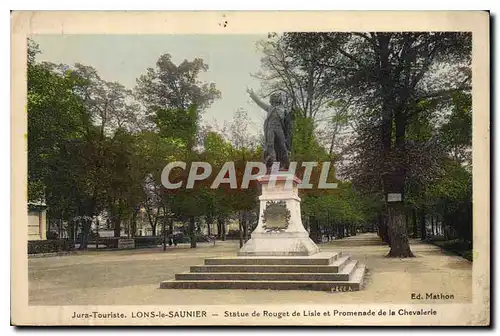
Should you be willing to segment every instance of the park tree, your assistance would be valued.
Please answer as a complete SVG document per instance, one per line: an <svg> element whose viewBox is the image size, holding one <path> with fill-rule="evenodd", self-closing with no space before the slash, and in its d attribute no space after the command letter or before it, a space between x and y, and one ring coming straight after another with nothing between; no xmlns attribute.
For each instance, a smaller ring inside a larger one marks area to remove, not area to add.
<svg viewBox="0 0 500 336"><path fill-rule="evenodd" d="M135 235L135 221L139 211L141 202L143 199L144 191L141 183L148 171L149 167L145 166L137 147L137 136L122 129L117 129L112 137L107 138L107 146L105 164L106 164L105 171L106 175L103 180L106 188L104 192L105 196L107 212L115 230L115 236L119 236L123 223L129 223L128 230L129 234Z"/></svg>
<svg viewBox="0 0 500 336"><path fill-rule="evenodd" d="M231 217L236 217L239 223L240 241L240 247L249 239L250 230L253 224L252 219L257 206L258 187L256 181L251 181L247 187L242 187L243 176L248 162L260 162L262 155L262 150L260 148L234 148L231 143L225 142L229 145L226 162L212 162L213 170L211 181L215 180L216 175L220 173L226 178L234 174L236 185L232 185L226 181L216 188L211 190L213 197L213 208L214 214L219 222L219 227L225 231L223 227L225 221ZM205 154L209 157L213 154L214 147L207 148ZM256 173L255 169L252 173Z"/></svg>
<svg viewBox="0 0 500 336"><path fill-rule="evenodd" d="M189 165L197 155L196 147L199 143L201 114L215 100L220 97L220 93L216 88L214 83L206 83L199 79L200 74L207 71L208 67L202 59L186 60L177 65L173 62L170 54L164 54L159 57L155 68L149 68L137 80L137 84L134 90L135 95L142 105L148 120L152 126L152 132L149 136L153 139L154 147L169 151L156 158L162 168L168 163L174 161L185 161ZM160 184L161 169L155 168L149 179L149 190L145 205L151 225L156 226L157 218L162 208L173 231L173 220L169 214L176 216L183 220L189 221L189 231L192 247L196 247L195 223L199 214L196 202L191 202L196 198L193 192L185 190L181 192L165 190Z"/></svg>
<svg viewBox="0 0 500 336"><path fill-rule="evenodd" d="M472 96L470 93L458 91L451 96L451 112L445 117L445 121L440 129L440 136L447 151L452 158L458 163L466 166L470 169L472 162Z"/></svg>
<svg viewBox="0 0 500 336"><path fill-rule="evenodd" d="M93 218L104 211L115 228L115 236L119 236L123 223L131 223L132 228L129 232L135 233L135 219L139 210L144 207L153 226L157 224L161 215L168 215L171 225L175 215L189 217L192 244L196 244L194 223L208 212L208 207L200 206L201 199L205 205L210 192L202 189L178 193L168 193L160 183L161 171L168 162L177 161L193 162L200 159L198 148L200 113L221 95L212 83L203 83L197 77L209 68L200 60L186 61L177 66L173 65L168 54L160 57L156 70L149 69L146 75L139 77L136 92L140 92L140 106L132 92L119 83L105 81L93 67L80 64L68 65L36 62L37 46L30 40L28 52L28 94L29 132L28 138L29 154L29 199L35 201L47 199L50 215L71 223L75 233L80 228L83 238L81 246L85 247ZM147 119L154 127L141 126L147 113Z"/></svg>
<svg viewBox="0 0 500 336"><path fill-rule="evenodd" d="M338 34L328 33L319 33L325 41L331 40L327 53L334 49L336 56L326 63L332 70L329 79L330 84L343 88L344 95L351 97L357 109L366 116L364 135L368 134L374 140L370 146L376 151L374 155L382 165L374 165L369 168L380 167L378 174L382 178L377 182L383 195L397 193L403 195L408 174L407 166L408 160L406 135L411 118L421 111L420 105L427 100L436 104L449 100L452 93L470 89L470 64L471 36L467 33L345 33L341 39ZM409 247L407 234L404 223L403 203L399 202L387 203L388 232L391 249L388 255L392 257L409 257L413 255ZM289 43L301 51L304 47L304 39L318 35L318 33L302 34L289 33ZM372 131L368 131L370 122Z"/></svg>
<svg viewBox="0 0 500 336"><path fill-rule="evenodd" d="M161 217L165 214L168 207L161 184L161 173L166 164L171 161L175 161L176 151L177 148L170 139L163 137L157 132L149 130L143 130L136 134L135 147L137 159L141 163L144 170L141 180L136 183L141 186L143 191L140 206L145 213L154 236L156 233L156 229Z"/></svg>
<svg viewBox="0 0 500 336"><path fill-rule="evenodd" d="M220 239L225 240L226 230L226 223L232 212L231 196L225 188L217 188L211 190L211 201L209 206L209 210L207 214L207 223L211 224L213 221L217 221L217 237ZM207 160L212 166L214 172L219 172L226 162L230 161L233 148L231 143L221 134L212 130L205 133L204 142L204 153Z"/></svg>
<svg viewBox="0 0 500 336"><path fill-rule="evenodd" d="M61 230L63 220L82 227L84 234L90 226L91 220L98 207L99 192L96 184L88 183L89 179L95 172L95 166L87 160L86 154L93 150L85 145L87 139L92 138L94 129L90 123L91 118L81 97L76 93L84 79L74 75L69 71L58 71L55 65L48 63L38 63L35 58L38 51L35 42L29 41L28 58L28 198L32 201L37 201L45 200L49 208L49 225L55 221ZM69 230L72 235L76 230Z"/></svg>
<svg viewBox="0 0 500 336"><path fill-rule="evenodd" d="M239 108L235 112L231 121L224 123L223 128L218 125L213 125L205 138L204 152L212 165L214 173L212 181L220 170L228 169L226 163L234 163L234 171L236 175L237 187L231 188L229 184L225 183L213 191L214 197L214 210L217 214L218 227L223 228L226 220L231 217L236 217L239 223L240 241L240 247L248 240L256 215L258 188L256 181L250 181L248 188L240 188L247 162L262 162L262 150L260 139L250 131L251 120L246 110ZM251 172L255 174L256 170Z"/></svg>
<svg viewBox="0 0 500 336"><path fill-rule="evenodd" d="M164 54L159 57L155 68L147 68L146 73L140 76L137 80L137 85L135 89L136 96L146 108L148 113L153 113L155 109L173 109L186 110L192 106L197 106L198 111L202 112L216 100L220 97L220 93L216 88L214 83L209 83L203 82L199 79L199 75L208 70L208 65L205 64L202 59L197 58L191 61L185 60L178 65L173 62L170 54Z"/></svg>
<svg viewBox="0 0 500 336"><path fill-rule="evenodd" d="M61 228L62 221L68 221L72 227L71 234L81 229L81 248L85 248L93 219L104 210L111 215L111 219L115 226L115 236L120 234L121 222L134 216L139 196L139 179L144 170L136 158L135 136L130 133L138 130L137 119L139 108L132 98L131 92L118 83L104 81L94 68L80 64L68 65L36 62L36 45L29 41L28 86L28 153L31 173L29 192L34 200L46 197L49 208L49 223L55 219Z"/></svg>
<svg viewBox="0 0 500 336"><path fill-rule="evenodd" d="M455 92L452 96L447 112L444 116L437 116L442 120L433 120L425 116L421 122L417 133L414 127L410 128L411 139L415 139L415 133L428 138L431 131L435 134L434 145L426 149L425 157L429 157L430 149L438 147L441 155L434 155L433 163L436 168L432 175L411 174L420 178L411 177L407 192L409 201L415 212L413 217L419 214L419 224L414 220L414 235L417 236L419 226L421 239L431 239L436 233L437 221L445 230L446 239L452 239L457 238L471 249L472 223L472 177L471 173L472 121L471 99L469 94L461 92ZM431 235L427 236L427 227L425 218L431 216ZM448 234L452 231L452 235Z"/></svg>
<svg viewBox="0 0 500 336"><path fill-rule="evenodd" d="M314 123L312 119L300 113L296 113L293 124L293 134L291 160L297 162L297 176L302 179L304 171L302 167L302 162L315 162L316 164L311 174L310 183L317 186L323 163L329 161L329 157L325 148L321 146L314 131ZM305 222L309 224L310 237L316 242L321 242L322 233L321 221L326 218L327 209L331 207L335 199L331 197L333 191L314 188L301 190L302 206ZM330 167L327 180L331 183L336 181L334 168Z"/></svg>
<svg viewBox="0 0 500 336"><path fill-rule="evenodd" d="M208 67L202 60L197 58L192 61L185 60L178 65L174 64L170 54L164 54L159 57L155 68L147 68L146 73L137 78L137 84L134 90L135 95L142 105L148 119L151 123L153 132L157 134L155 141L169 147L170 153L168 157L160 156L159 161L165 166L168 162L177 161L184 161L189 165L197 155L195 151L200 139L200 121L202 112L215 100L220 97L220 93L216 88L214 83L202 82L199 78L200 74L207 71ZM159 184L161 171L154 174L152 184L156 185L154 195L149 200L154 200L155 206L151 207L151 202L145 202L150 213L155 211L159 215L159 209L152 209L162 204L164 214L171 214L189 222L189 231L192 247L196 247L195 223L200 215L196 202L192 202L196 197L191 191L173 192L166 190ZM152 215L151 221L152 225L157 217ZM168 218L172 230L173 218ZM188 193L192 198L186 197Z"/></svg>
<svg viewBox="0 0 500 336"><path fill-rule="evenodd" d="M35 202L43 200L46 196L45 189L49 183L48 179L50 173L49 168L52 164L52 160L57 156L63 145L75 138L82 138L84 130L82 121L89 117L81 99L72 92L78 86L78 80L67 74L59 74L54 72L48 64L36 63L35 56L40 52L36 43L32 40L28 40L27 99L28 121L28 199Z"/></svg>
<svg viewBox="0 0 500 336"><path fill-rule="evenodd" d="M192 163L201 160L198 153L195 149L199 119L199 115L197 107L193 105L187 109L173 108L169 109L157 108L155 116L152 119L155 123L160 141L164 141L172 150L169 156L165 158L160 158L164 167L168 162L179 161L186 162L186 169L180 173L180 178L183 182L183 186L181 189L167 190L163 187L158 188L160 201L164 206L166 212L174 214L178 219L188 222L188 231L191 241L191 247L196 247L196 225L198 218L204 215L208 196L206 191L202 188L197 188L189 189L185 188L188 174ZM199 206L201 201L204 206ZM157 177L156 181L160 181Z"/></svg>
<svg viewBox="0 0 500 336"><path fill-rule="evenodd" d="M118 82L111 82L103 80L95 68L77 63L69 70L72 75L80 79L81 84L78 88L76 92L83 100L87 110L91 117L92 124L99 126L101 134L101 139L106 135L110 135L117 129L124 129L128 131L137 131L140 127L140 116L141 112L139 104L135 101L131 91ZM63 68L69 68L63 65Z"/></svg>
<svg viewBox="0 0 500 336"><path fill-rule="evenodd" d="M261 149L257 147L258 141L257 137L250 133L249 128L251 121L246 111L242 109L237 109L229 126L229 139L232 146L231 150L230 159L235 165L236 177L239 188L226 190L231 197L231 204L232 208L237 214L239 224L240 238L240 248L249 238L252 213L256 211L258 191L256 183L252 182L246 189L240 188L247 162L260 162L262 153Z"/></svg>
<svg viewBox="0 0 500 336"><path fill-rule="evenodd" d="M75 93L82 99L90 117L86 127L85 148L92 148L88 156L88 162L93 173L91 184L96 186L94 192L105 198L106 209L114 229L114 236L119 238L124 220L130 216L135 218L137 209L136 199L142 177L138 176L142 171L132 166L138 164L135 160L134 142L135 138L128 133L138 131L138 124L139 106L133 99L130 91L120 84L103 80L93 67L76 63L69 71L73 77L80 78L80 84ZM102 183L104 176L109 177L103 180L108 183Z"/></svg>
<svg viewBox="0 0 500 336"><path fill-rule="evenodd" d="M311 119L314 132L320 144L328 147L330 156L339 151L342 144L342 137L339 133L343 132L348 125L346 118L353 99L346 99L342 87L331 84L332 73L340 67L341 58L336 58L335 48L331 44L341 44L346 38L345 34L335 33L331 39L326 39L320 34L291 35L287 34L279 35L272 32L267 39L259 42L258 44L264 56L261 59L261 70L253 76L261 80L264 94L268 95L276 91L285 92L287 109L292 110L300 116ZM336 64L331 60L337 60Z"/></svg>
<svg viewBox="0 0 500 336"><path fill-rule="evenodd" d="M261 69L254 76L262 81L264 92L269 94L275 91L285 91L290 100L290 106L303 116L316 121L325 110L329 108L329 104L337 94L337 88L327 84L326 79L330 71L324 60L328 60L334 56L334 48L329 54L325 48L325 44L321 35L309 35L307 39L303 39L301 47L297 48L291 43L288 35L279 35L274 33L269 35L267 40L259 41L258 45L263 55L261 59Z"/></svg>

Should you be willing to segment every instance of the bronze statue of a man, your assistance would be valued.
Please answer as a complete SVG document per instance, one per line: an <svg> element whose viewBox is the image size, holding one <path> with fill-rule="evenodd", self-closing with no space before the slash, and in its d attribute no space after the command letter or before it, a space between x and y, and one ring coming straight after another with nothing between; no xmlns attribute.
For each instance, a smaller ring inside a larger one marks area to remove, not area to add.
<svg viewBox="0 0 500 336"><path fill-rule="evenodd" d="M264 102L256 95L252 89L246 89L252 99L258 105L267 112L267 115L264 124L265 147L264 150L264 161L269 172L274 162L279 162L280 169L288 169L289 165L289 155L291 151L292 131L292 111L286 111L283 102L283 98L281 93L273 93L270 97L270 106Z"/></svg>

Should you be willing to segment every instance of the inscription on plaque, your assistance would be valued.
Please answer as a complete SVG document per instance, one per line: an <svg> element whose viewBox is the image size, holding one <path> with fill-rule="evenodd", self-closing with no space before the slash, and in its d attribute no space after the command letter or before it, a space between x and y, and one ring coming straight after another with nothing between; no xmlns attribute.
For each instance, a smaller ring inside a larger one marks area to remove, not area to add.
<svg viewBox="0 0 500 336"><path fill-rule="evenodd" d="M290 217L291 217L290 212L287 207L285 201L268 201L264 210L263 215L263 228L268 232L276 232L286 230L289 225Z"/></svg>

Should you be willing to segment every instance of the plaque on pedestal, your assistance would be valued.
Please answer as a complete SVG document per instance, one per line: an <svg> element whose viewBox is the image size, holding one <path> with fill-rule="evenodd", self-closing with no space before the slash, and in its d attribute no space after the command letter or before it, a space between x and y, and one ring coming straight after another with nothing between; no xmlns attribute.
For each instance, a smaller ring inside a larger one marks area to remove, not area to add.
<svg viewBox="0 0 500 336"><path fill-rule="evenodd" d="M297 185L302 182L295 175L284 172L278 172L262 176L258 180L262 187L262 194L259 198L260 204L259 222L256 228L252 233L251 238L238 252L238 256L306 256L313 255L319 252L319 249L313 241L309 238L309 234L305 229L302 223L300 205L300 199L298 195L298 189Z"/></svg>

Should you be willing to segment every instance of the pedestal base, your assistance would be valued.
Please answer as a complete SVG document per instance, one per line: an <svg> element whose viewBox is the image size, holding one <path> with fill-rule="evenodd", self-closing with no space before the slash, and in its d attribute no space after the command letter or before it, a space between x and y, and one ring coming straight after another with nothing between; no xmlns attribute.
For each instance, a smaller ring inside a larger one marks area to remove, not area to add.
<svg viewBox="0 0 500 336"><path fill-rule="evenodd" d="M318 253L319 249L313 241L309 238L309 234L305 229L302 223L300 205L300 199L298 195L298 189L297 185L301 182L297 177L288 173L280 172L273 175L263 176L258 180L262 187L262 194L259 198L260 202L260 209L258 225L251 235L251 239L238 251L238 256L310 256Z"/></svg>
<svg viewBox="0 0 500 336"><path fill-rule="evenodd" d="M323 252L310 256L260 256L208 258L203 265L192 266L190 272L176 274L175 279L161 282L159 288L166 289L246 289L285 290L314 290L334 292L344 292L357 291L362 289L366 267L354 260L348 255L332 252Z"/></svg>
<svg viewBox="0 0 500 336"><path fill-rule="evenodd" d="M284 233L253 233L251 238L240 250L237 255L240 256L310 256L319 253L319 249L315 243L309 238L308 234L299 232L295 233Z"/></svg>
<svg viewBox="0 0 500 336"><path fill-rule="evenodd" d="M285 173L279 173L273 176L263 176L259 181L262 186L262 194L259 198L260 202L259 222L250 239L239 251L235 257L211 258L205 260L205 265L191 266L191 272L176 274L175 280L160 282L160 288L169 289L259 289L290 290L320 290L336 292L356 291L361 289L366 268L348 255L340 253L320 252L318 247L310 238L302 223L297 184L301 182L295 176ZM270 183L272 177L276 180L274 184ZM289 186L287 180L292 180Z"/></svg>

